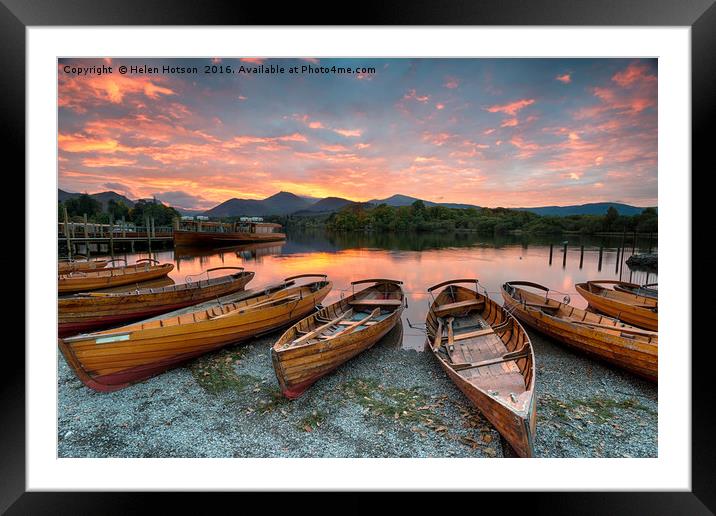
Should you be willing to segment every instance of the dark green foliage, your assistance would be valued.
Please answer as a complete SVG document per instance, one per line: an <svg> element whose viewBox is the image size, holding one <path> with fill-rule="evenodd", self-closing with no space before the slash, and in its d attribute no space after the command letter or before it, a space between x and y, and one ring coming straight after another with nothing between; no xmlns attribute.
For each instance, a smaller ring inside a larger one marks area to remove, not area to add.
<svg viewBox="0 0 716 516"><path fill-rule="evenodd" d="M87 194L81 194L79 197L67 199L64 203L64 205L67 209L69 217L75 217L73 216L83 217L84 214L87 214L88 218L93 218L102 212L102 204L98 201Z"/></svg>
<svg viewBox="0 0 716 516"><path fill-rule="evenodd" d="M173 208L166 206L159 202L141 200L136 202L133 208L129 211L129 215L133 223L138 226L144 226L146 217L153 217L155 226L167 226L172 225L174 218L180 217L179 212Z"/></svg>
<svg viewBox="0 0 716 516"><path fill-rule="evenodd" d="M656 210L652 208L645 209L643 213L633 216L622 216L611 206L605 215L574 215L565 217L551 216L540 216L531 212L504 208L456 209L439 206L426 207L421 201L417 201L410 206L394 207L382 204L373 208L353 205L320 220L313 220L315 226L324 226L329 229L340 231L470 231L486 234L501 235L516 231L521 231L536 234L559 234L566 231L587 234L602 232L658 232L658 218ZM309 227L311 223L305 217L302 226Z"/></svg>

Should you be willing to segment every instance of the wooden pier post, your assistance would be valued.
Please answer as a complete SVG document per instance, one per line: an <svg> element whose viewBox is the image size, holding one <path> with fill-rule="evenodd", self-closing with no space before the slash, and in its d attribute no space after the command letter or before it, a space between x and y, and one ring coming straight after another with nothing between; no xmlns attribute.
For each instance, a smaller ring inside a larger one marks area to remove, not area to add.
<svg viewBox="0 0 716 516"><path fill-rule="evenodd" d="M600 273L602 268L603 250L603 245L600 245L598 263L598 270Z"/></svg>
<svg viewBox="0 0 716 516"><path fill-rule="evenodd" d="M566 267L567 251L567 243L564 243L563 252L563 268Z"/></svg>
<svg viewBox="0 0 716 516"><path fill-rule="evenodd" d="M549 253L549 264L551 267L553 255L553 244L550 244Z"/></svg>
<svg viewBox="0 0 716 516"><path fill-rule="evenodd" d="M624 249L626 233L626 227L624 227L622 236L621 245L621 254L620 258L618 262L619 279L621 282L624 257Z"/></svg>
<svg viewBox="0 0 716 516"><path fill-rule="evenodd" d="M648 241L648 254L651 254L653 249L652 238L653 233L650 232L649 234Z"/></svg>
<svg viewBox="0 0 716 516"><path fill-rule="evenodd" d="M151 257L151 236L149 218L148 216L145 216L145 228L147 236L148 248L148 253L150 259Z"/></svg>
<svg viewBox="0 0 716 516"><path fill-rule="evenodd" d="M68 219L68 214L66 206L65 207L63 203L64 224L64 228L67 245L68 251L68 256L71 261L73 252L70 234L70 231Z"/></svg>
<svg viewBox="0 0 716 516"><path fill-rule="evenodd" d="M113 215L111 212L109 215L109 231L110 253L112 260L114 260L114 246L113 242L114 228L114 222Z"/></svg>
<svg viewBox="0 0 716 516"><path fill-rule="evenodd" d="M584 245L581 245L580 250L580 258L579 269L582 269L583 265L584 249Z"/></svg>
<svg viewBox="0 0 716 516"><path fill-rule="evenodd" d="M126 237L126 224L124 216L123 216L121 220L122 230L122 238L125 239Z"/></svg>
<svg viewBox="0 0 716 516"><path fill-rule="evenodd" d="M86 213L83 214L84 222L84 230L83 228L86 250L86 254L88 261L91 253L90 250L88 236L88 218Z"/></svg>
<svg viewBox="0 0 716 516"><path fill-rule="evenodd" d="M633 238L632 252L631 255L634 255L636 250L637 250L637 233L635 229L634 233Z"/></svg>

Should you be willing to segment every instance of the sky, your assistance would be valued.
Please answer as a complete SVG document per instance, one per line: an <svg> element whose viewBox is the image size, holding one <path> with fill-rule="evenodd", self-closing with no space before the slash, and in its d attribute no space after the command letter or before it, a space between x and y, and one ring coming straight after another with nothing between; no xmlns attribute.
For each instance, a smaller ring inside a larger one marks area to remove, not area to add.
<svg viewBox="0 0 716 516"><path fill-rule="evenodd" d="M60 59L58 65L58 151L59 187L65 191L94 193L111 189L132 199L153 197L181 209L208 209L230 198L261 199L281 191L319 198L333 196L362 201L402 194L437 202L466 203L490 207L523 207L611 201L643 206L657 205L657 59L302 59L214 58L210 59ZM303 71L301 67L371 67L375 72L329 73ZM118 72L122 65L158 67L158 72ZM261 66L283 67L284 73L247 73ZM163 67L197 67L197 73L163 72ZM230 67L233 73L204 73L206 66ZM112 67L112 73L81 73L83 68Z"/></svg>

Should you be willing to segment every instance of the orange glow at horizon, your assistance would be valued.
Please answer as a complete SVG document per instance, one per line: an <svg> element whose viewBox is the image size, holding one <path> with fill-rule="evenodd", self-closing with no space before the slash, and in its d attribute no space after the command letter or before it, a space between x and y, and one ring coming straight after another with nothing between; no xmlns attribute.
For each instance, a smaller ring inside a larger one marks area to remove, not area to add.
<svg viewBox="0 0 716 516"><path fill-rule="evenodd" d="M102 59L60 60L58 91L59 119L58 141L59 187L65 191L93 193L110 190L133 198L156 197L183 209L208 209L231 198L263 199L283 190L307 197L339 197L361 202L402 194L430 201L511 207L614 201L644 206L657 204L657 74L655 60L600 59L560 64L560 60L507 60L496 66L485 60L425 60L375 59L376 72L366 77L249 75L223 78L189 75L72 75L62 72L64 63L86 66L106 62ZM211 63L227 66L268 64L274 60L255 57L238 59L168 60L172 65ZM320 61L309 58L302 60L279 60L285 65ZM321 66L344 63L338 59L320 59ZM167 64L167 60L141 60L143 64ZM131 60L113 59L113 68Z"/></svg>

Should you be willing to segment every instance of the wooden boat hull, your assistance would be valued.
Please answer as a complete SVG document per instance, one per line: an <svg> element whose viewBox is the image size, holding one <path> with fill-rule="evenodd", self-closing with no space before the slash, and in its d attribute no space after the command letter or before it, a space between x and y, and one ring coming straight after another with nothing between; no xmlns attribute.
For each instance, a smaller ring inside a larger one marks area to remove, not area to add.
<svg viewBox="0 0 716 516"><path fill-rule="evenodd" d="M375 288L380 289L382 284L378 283L374 287L370 287L339 301L300 321L286 331L272 348L272 360L277 379L284 396L290 399L298 398L314 383L346 362L376 344L399 323L404 306L404 295L399 285L395 283L387 284L385 299L400 300L400 305L391 307L392 312L384 318L372 325L346 335L294 347L289 346L301 333L306 333L324 324L326 320L332 321L351 310L361 297L372 296ZM338 325L336 331L341 330Z"/></svg>
<svg viewBox="0 0 716 516"><path fill-rule="evenodd" d="M647 342L622 336L619 332L574 323L569 320L547 314L542 311L525 305L508 292L507 284L503 285L502 292L506 308L523 323L537 331L589 356L608 363L652 381L658 381L658 337L650 337ZM562 306L566 313L571 313L578 320L592 324L614 326L615 330L624 329L628 331L635 328L623 325L617 320L560 303L550 299L550 304ZM535 302L538 298L544 301L542 296L519 289L521 295L530 302ZM535 297L525 295L530 294Z"/></svg>
<svg viewBox="0 0 716 516"><path fill-rule="evenodd" d="M521 324L494 301L472 289L451 285L456 282L466 282L466 280L458 280L434 286L432 290L444 285L450 285L441 292L431 305L426 321L428 340L426 346L430 349L442 368L458 388L506 440L519 457L532 457L534 453L534 438L536 431L536 396L534 392L535 377L535 362L530 339ZM444 343L443 322L452 318L459 321L457 330L469 328L468 323L477 321L481 328L471 335L470 331L456 334L453 352L448 352L451 332L448 332L448 344ZM474 307L461 308L458 304L473 301L478 304Z"/></svg>
<svg viewBox="0 0 716 516"><path fill-rule="evenodd" d="M653 331L658 331L658 313L647 307L657 308L658 300L652 297L640 296L627 292L617 291L599 287L596 283L589 282L575 285L576 290L588 303L591 308L609 316L616 318L628 324Z"/></svg>
<svg viewBox="0 0 716 516"><path fill-rule="evenodd" d="M234 293L244 289L254 276L254 272L242 272L221 278L201 281L191 284L175 285L171 287L154 289L144 289L131 292L112 294L80 294L58 300L59 323L58 332L61 337L150 317Z"/></svg>
<svg viewBox="0 0 716 516"><path fill-rule="evenodd" d="M188 247L197 246L229 246L233 244L260 242L270 242L284 240L286 239L286 233L260 233L238 232L206 232L183 230L174 230L174 244L177 246L184 246Z"/></svg>
<svg viewBox="0 0 716 516"><path fill-rule="evenodd" d="M624 283L622 284L615 284L613 288L617 291L625 292L639 296L643 296L655 299L658 299L658 290L644 286L637 285L637 284Z"/></svg>
<svg viewBox="0 0 716 516"><path fill-rule="evenodd" d="M59 348L76 374L88 387L105 392L114 391L148 378L193 358L230 344L234 344L278 329L305 317L325 298L332 286L328 280L284 289L267 295L258 294L254 297L229 304L204 306L194 311L187 310L115 329L64 339L58 339Z"/></svg>
<svg viewBox="0 0 716 516"><path fill-rule="evenodd" d="M65 274L76 271L85 271L105 268L109 261L110 260L96 260L92 261L62 261L58 263L58 274Z"/></svg>
<svg viewBox="0 0 716 516"><path fill-rule="evenodd" d="M163 265L137 267L131 266L72 273L58 276L58 290L60 294L82 292L138 283L166 276L173 270L174 264L161 264Z"/></svg>

